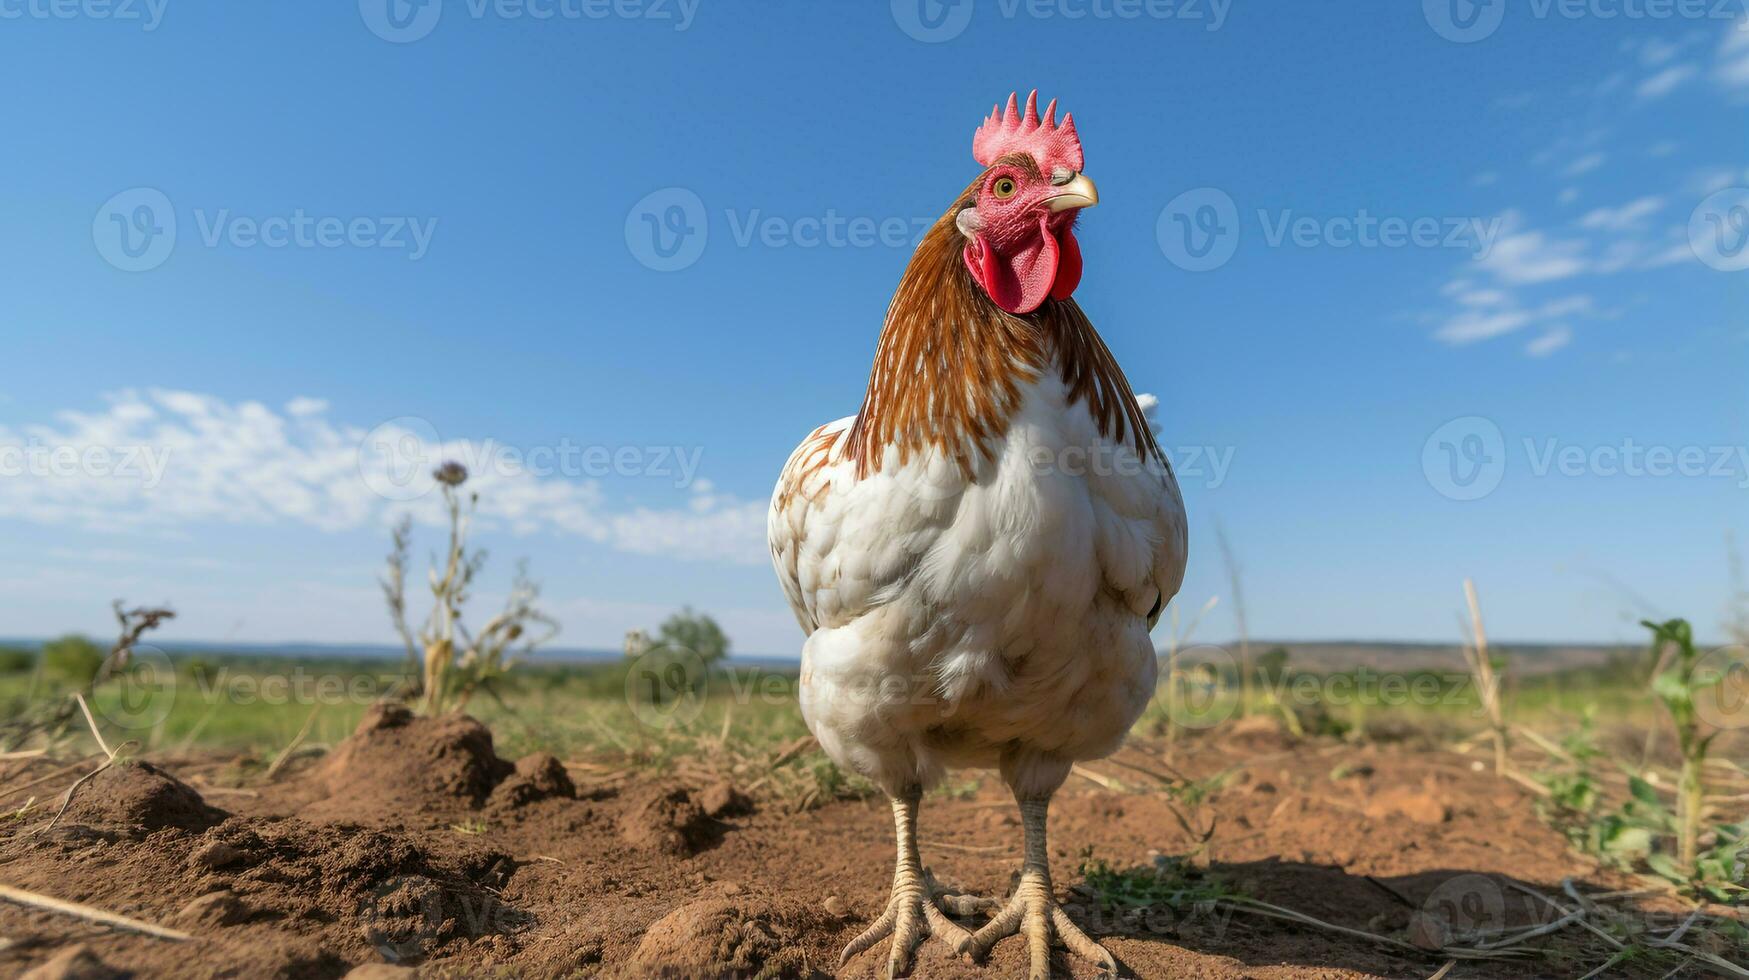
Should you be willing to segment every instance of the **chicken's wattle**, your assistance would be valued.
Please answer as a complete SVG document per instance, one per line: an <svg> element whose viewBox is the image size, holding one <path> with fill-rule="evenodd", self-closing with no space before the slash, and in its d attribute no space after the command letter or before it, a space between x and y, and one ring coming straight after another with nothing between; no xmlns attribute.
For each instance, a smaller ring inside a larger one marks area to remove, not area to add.
<svg viewBox="0 0 1749 980"><path fill-rule="evenodd" d="M1004 255L983 236L978 236L967 243L964 256L968 269L992 301L1006 312L1022 315L1035 311L1047 298L1063 300L1072 295L1082 276L1082 259L1080 249L1072 230L1066 227L1060 232L1051 230L1051 216L1040 218L1037 237Z"/></svg>

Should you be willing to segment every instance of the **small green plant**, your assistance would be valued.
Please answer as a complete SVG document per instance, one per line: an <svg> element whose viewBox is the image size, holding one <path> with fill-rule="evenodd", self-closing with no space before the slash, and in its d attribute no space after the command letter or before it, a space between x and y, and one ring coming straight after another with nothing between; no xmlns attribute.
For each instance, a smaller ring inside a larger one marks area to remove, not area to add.
<svg viewBox="0 0 1749 980"><path fill-rule="evenodd" d="M1084 880L1075 889L1107 911L1115 913L1158 907L1180 909L1231 897L1235 894L1219 878L1200 867L1188 856L1155 856L1152 866L1120 869L1095 856L1091 847L1081 853L1080 872Z"/></svg>
<svg viewBox="0 0 1749 980"><path fill-rule="evenodd" d="M1708 732L1696 710L1696 702L1706 689L1719 683L1719 677L1697 677L1696 667L1701 657L1694 645L1691 624L1679 618L1662 623L1641 622L1653 632L1653 652L1657 665L1650 688L1669 712L1677 734L1681 763L1675 815L1677 850L1675 868L1655 868L1670 878L1671 869L1692 876L1697 876L1704 803L1702 776L1710 746L1719 733L1717 729Z"/></svg>

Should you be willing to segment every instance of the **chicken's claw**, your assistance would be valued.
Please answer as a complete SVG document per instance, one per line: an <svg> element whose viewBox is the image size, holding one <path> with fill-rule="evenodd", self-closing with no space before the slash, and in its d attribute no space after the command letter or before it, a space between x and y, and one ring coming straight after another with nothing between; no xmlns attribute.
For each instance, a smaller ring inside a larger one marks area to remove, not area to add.
<svg viewBox="0 0 1749 980"><path fill-rule="evenodd" d="M1025 933L1030 952L1029 980L1050 980L1050 944L1054 938L1076 955L1100 966L1103 971L1113 977L1118 975L1117 963L1110 952L1086 935L1066 914L1051 895L1048 879L1026 872L1009 902L965 944L963 952L981 962L998 941L1009 936Z"/></svg>
<svg viewBox="0 0 1749 980"><path fill-rule="evenodd" d="M908 975L913 964L915 951L926 936L935 935L959 954L965 953L972 939L971 933L953 922L937 903L938 899L954 903L951 907L957 910L962 901L972 903L969 907L977 908L984 900L968 896L940 894L939 888L926 870L919 876L901 867L886 909L868 928L849 943L842 952L839 963L840 967L888 936L892 937L886 976L891 980Z"/></svg>

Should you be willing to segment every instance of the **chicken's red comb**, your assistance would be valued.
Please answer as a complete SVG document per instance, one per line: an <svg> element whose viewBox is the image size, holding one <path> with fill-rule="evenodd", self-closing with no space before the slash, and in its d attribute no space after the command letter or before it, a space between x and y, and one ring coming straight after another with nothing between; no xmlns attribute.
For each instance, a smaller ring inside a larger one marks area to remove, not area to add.
<svg viewBox="0 0 1749 980"><path fill-rule="evenodd" d="M1011 94L1005 112L998 105L974 135L973 149L975 160L987 167L1006 154L1019 152L1030 153L1045 174L1061 166L1079 172L1084 166L1083 151L1070 113L1066 112L1060 125L1055 121L1056 100L1050 101L1042 121L1037 110L1037 93L1035 89L1028 97L1024 114L1020 112L1017 94Z"/></svg>

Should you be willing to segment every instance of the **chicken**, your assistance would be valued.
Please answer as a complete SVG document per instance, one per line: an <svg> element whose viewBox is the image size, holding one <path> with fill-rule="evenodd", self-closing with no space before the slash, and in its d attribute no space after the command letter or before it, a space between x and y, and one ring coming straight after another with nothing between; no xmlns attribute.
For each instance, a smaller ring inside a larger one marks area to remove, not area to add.
<svg viewBox="0 0 1749 980"><path fill-rule="evenodd" d="M1082 210L1098 202L1071 115L1057 123L1054 100L1040 118L1034 91L1022 112L1013 95L974 134L974 158L985 168L922 239L891 300L859 413L815 429L788 459L772 497L767 534L778 578L805 634L798 696L808 725L832 760L881 786L891 801L898 844L891 896L885 911L843 951L842 963L889 936L888 976L906 974L925 935L979 961L1003 937L1025 933L1033 978L1048 977L1052 938L1115 974L1116 962L1064 914L1054 897L1046 846L1047 805L1075 762L1113 753L1155 689L1157 665L1148 632L1181 584L1187 555L1186 520L1176 480L1120 367L1071 295L1081 278L1082 258L1073 228ZM946 894L922 866L915 833L922 792L953 768L997 768L1018 803L1024 830L1024 863L1009 901ZM974 933L952 919L994 912Z"/></svg>

